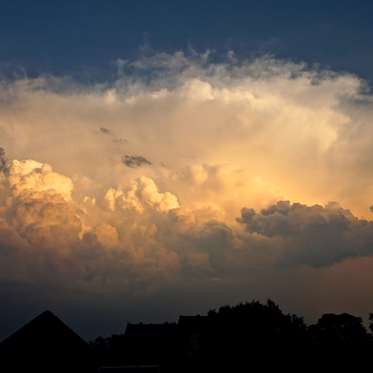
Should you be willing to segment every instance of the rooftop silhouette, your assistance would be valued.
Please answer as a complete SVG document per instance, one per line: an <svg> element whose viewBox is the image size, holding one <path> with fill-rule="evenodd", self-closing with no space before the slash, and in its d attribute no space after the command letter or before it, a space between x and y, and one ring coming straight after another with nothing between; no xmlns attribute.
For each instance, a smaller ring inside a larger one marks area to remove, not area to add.
<svg viewBox="0 0 373 373"><path fill-rule="evenodd" d="M40 372L48 371L61 372L74 366L79 367L80 371L83 371L92 364L92 356L88 344L77 334L72 330L50 311L45 311L33 319L10 336L3 341L0 345L0 355L2 365L7 367L7 371L11 372L15 372L25 368L30 369L30 366Z"/></svg>
<svg viewBox="0 0 373 373"><path fill-rule="evenodd" d="M361 318L348 314L325 314L314 324L309 326L304 323L303 318L293 314L284 314L278 305L269 300L266 304L254 301L233 306L225 306L209 311L206 315L180 316L177 323L151 324L128 324L124 333L116 334L106 338L100 336L88 344L51 312L45 311L0 343L0 352L1 372L25 372L29 371L46 372L107 372L111 371L124 372L214 372L222 370L228 371L246 371L254 369L285 369L289 372L322 370L327 369L334 371L348 368L353 371L358 371L369 362L373 349L373 336L364 326ZM371 322L370 331L373 329L373 314L369 318Z"/></svg>

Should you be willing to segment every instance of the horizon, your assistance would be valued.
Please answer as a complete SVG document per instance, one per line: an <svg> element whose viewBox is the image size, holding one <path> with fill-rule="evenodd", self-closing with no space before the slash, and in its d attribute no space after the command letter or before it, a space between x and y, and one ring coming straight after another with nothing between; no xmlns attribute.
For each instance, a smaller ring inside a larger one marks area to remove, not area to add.
<svg viewBox="0 0 373 373"><path fill-rule="evenodd" d="M152 371L156 372L190 371L205 372L215 371L223 366L239 369L250 367L287 367L288 371L298 371L300 366L305 362L314 369L325 366L356 369L367 366L373 345L373 312L369 316L369 325L365 329L361 318L345 313L339 314L324 314L315 324L307 325L299 315L284 313L279 305L268 299L266 303L255 301L242 303L232 306L222 306L203 315L186 316L180 315L176 323L132 323L127 325L126 330L108 337L99 336L87 343L57 316L49 311L43 312L0 343L0 353L4 368L12 372L28 369L37 369L47 373L53 365L58 372L63 372L74 367L75 371L84 372L122 371L129 372Z"/></svg>
<svg viewBox="0 0 373 373"><path fill-rule="evenodd" d="M226 308L234 309L240 307L249 307L254 304L257 304L262 307L268 307L269 303L277 307L283 315L300 318L308 328L318 324L322 318L328 315L333 315L339 317L350 314L344 312L336 313L322 313L318 319L311 322L307 322L302 315L295 314L290 312L284 312L283 307L270 299L265 302L261 302L257 300L246 301L235 304L225 304L198 314L179 314L175 320L166 320L155 322L144 322L141 320L134 322L128 321L123 329L115 331L110 335L97 335L89 340L82 337L72 328L68 324L61 315L57 314L51 310L47 309L33 316L28 320L20 325L8 335L4 338L0 339L0 344L22 333L26 328L35 327L41 327L43 324L47 326L49 322L61 324L61 323L77 336L87 343L94 343L99 338L111 338L118 335L126 335L127 331L129 325L136 326L171 325L175 325L179 324L182 318L207 318L211 313L215 314ZM365 319L359 315L349 315L353 317L361 318L363 322L362 324L367 332L371 329L371 317L372 313Z"/></svg>

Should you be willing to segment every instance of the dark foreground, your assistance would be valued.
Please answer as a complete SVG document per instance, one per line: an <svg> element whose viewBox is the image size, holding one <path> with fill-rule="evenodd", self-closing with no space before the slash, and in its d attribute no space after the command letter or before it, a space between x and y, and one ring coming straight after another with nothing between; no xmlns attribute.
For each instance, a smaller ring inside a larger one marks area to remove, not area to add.
<svg viewBox="0 0 373 373"><path fill-rule="evenodd" d="M211 311L205 316L181 316L177 323L153 324L128 324L125 333L105 338L100 337L88 344L48 310L34 319L0 344L0 372L83 372L124 372L128 373L153 372L245 372L261 370L282 370L294 372L321 371L366 371L371 364L373 356L373 315L370 315L370 332L363 326L362 319L348 314L324 314L315 325L307 326L300 316L284 314L274 302L268 301L266 305L256 302L241 304L234 307L227 306Z"/></svg>

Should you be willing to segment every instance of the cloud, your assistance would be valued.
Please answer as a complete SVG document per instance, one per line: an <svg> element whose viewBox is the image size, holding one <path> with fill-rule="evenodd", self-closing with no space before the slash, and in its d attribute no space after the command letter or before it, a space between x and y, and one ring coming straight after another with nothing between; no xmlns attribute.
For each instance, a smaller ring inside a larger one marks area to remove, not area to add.
<svg viewBox="0 0 373 373"><path fill-rule="evenodd" d="M2 172L6 173L8 168L8 160L7 160L5 151L1 146L0 149L0 172Z"/></svg>
<svg viewBox="0 0 373 373"><path fill-rule="evenodd" d="M331 281L341 276L335 268L348 272L351 261L369 262L372 254L372 223L369 209L373 196L371 165L373 102L363 81L354 75L312 69L305 65L263 57L248 62L229 57L226 62L212 62L211 53L188 56L180 52L174 54L163 53L133 61L120 61L118 80L98 85L82 85L56 77L6 82L1 85L0 116L0 137L5 150L0 150L0 251L2 280L56 288L103 296L107 294L125 299L185 291L190 298L179 301L185 304L198 292L201 304L210 296L220 303L235 295L239 301L245 295L298 298L308 302L302 294L302 285L316 290L323 275ZM295 283L292 289L285 285Z"/></svg>
<svg viewBox="0 0 373 373"><path fill-rule="evenodd" d="M70 178L55 172L50 165L41 163L33 160L22 160L24 161L13 160L10 164L8 171L8 175L7 179L12 192L16 197L26 198L30 195L41 193L48 194L57 194L67 201L71 200L71 195L73 188L73 184Z"/></svg>
<svg viewBox="0 0 373 373"><path fill-rule="evenodd" d="M299 203L291 203L287 201L280 201L259 212L249 208L244 208L238 221L243 224L248 232L258 234L272 239L274 248L282 249L283 261L299 263L314 266L326 266L343 260L349 257L369 256L373 254L373 222L357 218L348 210L343 208L337 203L329 203L325 206L317 205L309 206Z"/></svg>
<svg viewBox="0 0 373 373"><path fill-rule="evenodd" d="M100 127L99 129L101 133L105 134L109 134L111 133L110 129L104 127Z"/></svg>
<svg viewBox="0 0 373 373"><path fill-rule="evenodd" d="M71 202L73 186L71 179L54 171L50 165L30 160L19 161L13 160L9 162L5 178L2 180L5 199L2 216L10 227L16 231L19 236L26 240L29 245L36 248L46 247L50 249L58 249L70 250L77 239L81 228L79 219Z"/></svg>
<svg viewBox="0 0 373 373"><path fill-rule="evenodd" d="M142 156L130 155L125 155L122 157L122 161L127 167L134 168L145 166L150 166L153 164L152 163Z"/></svg>
<svg viewBox="0 0 373 373"><path fill-rule="evenodd" d="M128 191L126 191L110 188L104 197L110 209L114 211L117 207L123 210L133 210L142 214L147 207L161 212L165 212L179 207L179 203L176 196L168 192L160 193L157 186L154 181L150 178L143 176L134 181Z"/></svg>

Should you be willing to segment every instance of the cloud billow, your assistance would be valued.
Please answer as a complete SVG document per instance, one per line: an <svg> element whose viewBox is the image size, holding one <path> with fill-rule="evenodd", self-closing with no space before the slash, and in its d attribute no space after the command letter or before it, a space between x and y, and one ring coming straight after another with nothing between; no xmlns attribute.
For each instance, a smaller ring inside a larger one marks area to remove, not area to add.
<svg viewBox="0 0 373 373"><path fill-rule="evenodd" d="M274 246L279 245L278 240L282 241L280 245L284 248L284 260L292 262L314 266L326 266L350 257L361 256L368 256L373 254L373 222L357 218L349 210L342 208L337 202L329 203L325 206L317 205L309 206L299 203L291 203L287 201L280 201L258 212L249 208L242 208L241 217L237 220L243 224L248 232L258 234L273 239Z"/></svg>
<svg viewBox="0 0 373 373"><path fill-rule="evenodd" d="M80 86L56 77L18 80L1 86L0 121L0 254L0 281L36 284L96 294L129 297L169 292L201 291L201 299L207 299L215 289L217 295L258 294L288 296L303 289L300 284L291 289L283 285L291 279L315 289L321 276L338 276L338 271L348 271L354 260L373 268L373 224L369 209L373 196L371 166L373 105L363 82L356 76L312 69L304 65L264 57L251 61L228 60L224 63L212 63L208 54L189 57L180 52L175 54L164 53L130 62L121 61L121 73L114 83L91 86ZM125 74L128 66L134 75Z"/></svg>

